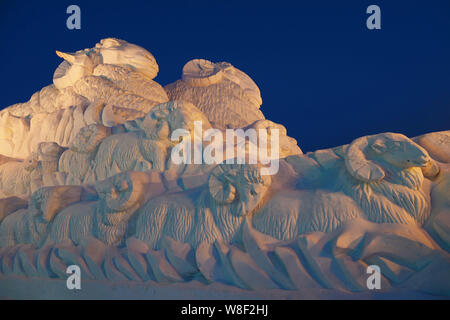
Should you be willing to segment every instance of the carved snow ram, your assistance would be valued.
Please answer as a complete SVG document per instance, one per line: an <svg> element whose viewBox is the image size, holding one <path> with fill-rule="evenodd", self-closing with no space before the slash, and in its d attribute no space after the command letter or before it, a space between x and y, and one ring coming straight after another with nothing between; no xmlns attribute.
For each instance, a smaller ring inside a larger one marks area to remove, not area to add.
<svg viewBox="0 0 450 320"><path fill-rule="evenodd" d="M421 169L432 167L433 178L440 170L425 150L404 135L392 133L384 133L375 135L358 138L349 145L331 150L321 150L305 156L295 156L287 159L300 176L296 190L287 190L275 194L262 210L253 216L253 223L256 229L279 239L292 239L300 234L315 231L330 232L346 221L361 218L380 223L423 224L430 214L430 197L422 189L424 177Z"/></svg>
<svg viewBox="0 0 450 320"><path fill-rule="evenodd" d="M211 171L207 184L202 187L182 193L175 193L161 196L150 201L137 213L136 232L136 237L154 248L158 248L162 239L167 236L179 241L188 243L195 247L204 241L210 243L219 240L230 242L239 241L241 228L245 218L253 214L263 202L271 183L271 177L267 175L261 175L259 166L247 164L222 164L217 166Z"/></svg>

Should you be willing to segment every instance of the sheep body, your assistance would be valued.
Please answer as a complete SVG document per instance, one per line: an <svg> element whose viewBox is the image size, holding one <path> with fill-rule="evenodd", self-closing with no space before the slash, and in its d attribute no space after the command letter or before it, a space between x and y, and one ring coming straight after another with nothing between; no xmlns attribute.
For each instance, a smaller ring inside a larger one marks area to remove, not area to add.
<svg viewBox="0 0 450 320"><path fill-rule="evenodd" d="M168 236L196 247L202 242L211 243L217 240L229 242L236 242L240 236L240 229L245 217L258 210L258 206L269 188L271 179L267 176L261 176L257 165L230 165L222 164L213 169L209 176L208 184L200 188L182 193L177 193L162 196L152 200L139 210L136 226L136 237L154 248L158 248L163 237ZM225 186L221 184L225 181Z"/></svg>

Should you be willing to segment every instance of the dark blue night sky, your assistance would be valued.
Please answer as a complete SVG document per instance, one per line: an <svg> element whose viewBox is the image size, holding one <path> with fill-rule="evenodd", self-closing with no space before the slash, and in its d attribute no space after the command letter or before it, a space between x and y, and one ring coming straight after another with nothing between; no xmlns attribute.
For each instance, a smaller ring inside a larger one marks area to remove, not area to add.
<svg viewBox="0 0 450 320"><path fill-rule="evenodd" d="M262 110L267 118L286 126L289 135L297 139L304 152L347 143L359 136L388 131L398 132L413 136L432 131L450 129L450 1L299 1L232 1L228 0L192 1L75 1L0 1L0 88L0 106L5 107L11 104L28 100L34 92L51 83L54 70L60 62L54 50L71 51L91 47L103 37L117 37L142 46L154 54L161 71L155 80L164 85L179 79L183 65L192 58L203 58L215 61L228 61L251 76L261 89L263 101ZM366 25L366 8L373 3L381 7L382 30L367 30ZM71 31L66 28L66 7L71 4L80 5L82 29Z"/></svg>

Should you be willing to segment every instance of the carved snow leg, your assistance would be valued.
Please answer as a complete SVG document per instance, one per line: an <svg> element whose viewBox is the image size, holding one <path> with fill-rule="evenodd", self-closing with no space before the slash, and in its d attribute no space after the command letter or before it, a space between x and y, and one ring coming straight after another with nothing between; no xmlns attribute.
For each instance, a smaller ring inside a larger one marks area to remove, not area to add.
<svg viewBox="0 0 450 320"><path fill-rule="evenodd" d="M125 250L118 250L117 254L114 256L112 260L114 265L128 280L139 281L140 281L140 277L138 275L134 270L129 263L126 258L127 253L125 248Z"/></svg>
<svg viewBox="0 0 450 320"><path fill-rule="evenodd" d="M82 249L81 253L87 265L90 272L96 280L104 280L105 277L102 271L102 264L105 258L106 252L106 245L101 241L93 237L89 237L83 241L80 245Z"/></svg>
<svg viewBox="0 0 450 320"><path fill-rule="evenodd" d="M4 256L10 248L10 246L6 246L8 247L0 247L0 273L3 273L3 258Z"/></svg>
<svg viewBox="0 0 450 320"><path fill-rule="evenodd" d="M53 243L49 242L43 246L38 250L36 260L38 276L44 278L56 277L55 276L51 271L50 268L50 256L53 244Z"/></svg>
<svg viewBox="0 0 450 320"><path fill-rule="evenodd" d="M119 254L117 248L113 246L109 246L111 247L106 247L105 253L105 257L102 265L106 278L111 281L125 281L130 279L121 272L119 270L115 265L114 257Z"/></svg>
<svg viewBox="0 0 450 320"><path fill-rule="evenodd" d="M390 235L386 234L382 236L375 236L371 239L368 242L361 253L361 259L364 259L374 254L378 254L383 253L383 255L391 257L392 261L416 271L420 271L430 263L434 257L434 249L427 246L422 243L418 242L396 235ZM403 250L398 248L408 248L408 250Z"/></svg>
<svg viewBox="0 0 450 320"><path fill-rule="evenodd" d="M49 255L49 263L50 269L58 278L65 279L67 278L66 270L69 265L73 264L73 260L81 262L78 258L74 258L74 256L79 256L79 249L76 248L71 240L67 239L63 241L52 245ZM69 259L65 259L60 256L62 251L64 256ZM85 267L84 262L83 265L80 265L80 268ZM66 250L59 250L64 249Z"/></svg>
<svg viewBox="0 0 450 320"><path fill-rule="evenodd" d="M359 292L367 290L367 285L366 283L368 275L366 271L368 266L367 264L362 261L358 260L354 261L349 256L344 253L340 253L334 249L333 257L334 255L334 263L336 267L336 273L341 276L342 281L345 286L350 290L354 292Z"/></svg>
<svg viewBox="0 0 450 320"><path fill-rule="evenodd" d="M397 264L387 257L373 255L363 260L369 265L375 265L379 266L383 277L381 281L381 286L383 290L387 289L387 286L390 287L389 282L390 282L394 285L398 285L404 282L414 274L414 271L404 266Z"/></svg>
<svg viewBox="0 0 450 320"><path fill-rule="evenodd" d="M2 271L4 275L12 274L14 269L14 259L21 245L13 245L15 246L8 247L3 254L1 264Z"/></svg>
<svg viewBox="0 0 450 320"><path fill-rule="evenodd" d="M46 259L44 255L39 259L46 260L48 259L48 265L46 262L44 267L49 268L51 272L49 272L51 277L55 277L63 279L66 279L68 275L66 272L68 265L76 265L81 268L82 275L88 279L94 279L93 275L90 273L86 264L80 255L81 249L74 246L70 240L63 241L65 242L52 245L48 250L48 258ZM47 250L42 253L44 254L47 252Z"/></svg>
<svg viewBox="0 0 450 320"><path fill-rule="evenodd" d="M297 255L294 250L286 247L275 247L275 255L279 261L286 271L290 280L292 281L297 289L310 288L318 289L323 287L311 277L306 269L300 261Z"/></svg>
<svg viewBox="0 0 450 320"><path fill-rule="evenodd" d="M22 245L18 245L18 249L11 258L12 264L12 273L19 275L24 275L29 276L35 274L35 270L32 264L33 262L34 250L34 246L30 244Z"/></svg>
<svg viewBox="0 0 450 320"><path fill-rule="evenodd" d="M165 283L170 282L182 282L183 280L181 277L166 259L162 250L157 251L151 249L144 255L147 261L151 267L152 272L157 282L161 282Z"/></svg>
<svg viewBox="0 0 450 320"><path fill-rule="evenodd" d="M127 257L130 264L139 276L143 281L147 281L151 279L150 274L151 276L151 270L148 270L148 265L143 255L149 251L150 247L145 243L134 237L131 237L126 240L127 253Z"/></svg>
<svg viewBox="0 0 450 320"><path fill-rule="evenodd" d="M71 244L65 245L58 245L58 248L56 249L56 253L61 260L68 265L76 265L79 267L84 278L91 279L95 279L94 275L89 272L88 266L83 258L81 254L82 250L79 246L77 247Z"/></svg>
<svg viewBox="0 0 450 320"><path fill-rule="evenodd" d="M216 258L213 252L214 249L212 244L205 241L199 244L196 249L195 254L196 263L198 268L205 279L211 282L217 281L221 279L225 280L226 279L224 275L218 275L217 268L218 270L218 263Z"/></svg>
<svg viewBox="0 0 450 320"><path fill-rule="evenodd" d="M224 271L228 283L239 287L243 289L250 289L240 278L234 271L232 266L228 258L228 256L230 249L223 241L217 240L214 243L214 247L218 255L218 259L220 264Z"/></svg>
<svg viewBox="0 0 450 320"><path fill-rule="evenodd" d="M355 292L359 292L368 290L367 285L367 280L368 276L367 271L368 263L358 258L360 251L366 243L367 237L366 231L346 232L345 229L337 237L329 241L325 246L331 249L331 255L333 258L332 266L334 272L342 282L342 285L349 290Z"/></svg>
<svg viewBox="0 0 450 320"><path fill-rule="evenodd" d="M49 254L49 263L50 269L57 279L58 278L63 279L67 278L66 270L67 270L68 265L61 260L57 255L56 248L52 248Z"/></svg>
<svg viewBox="0 0 450 320"><path fill-rule="evenodd" d="M300 238L298 238L297 245L296 249L298 249L299 256L306 268L314 279L324 288L332 290L333 286L331 282L322 270L320 266L309 252L304 236Z"/></svg>
<svg viewBox="0 0 450 320"><path fill-rule="evenodd" d="M250 222L246 220L243 227L243 239L244 245L246 250L250 255L256 262L258 266L268 274L281 288L290 290L294 290L296 288L286 275L277 270L270 259L262 239L261 239L264 235L260 233L253 229Z"/></svg>
<svg viewBox="0 0 450 320"><path fill-rule="evenodd" d="M164 237L161 242L161 249L164 250L166 258L173 267L185 280L189 280L193 278L199 271L196 266L195 261L194 251L190 245L186 243L182 243L173 239L169 237Z"/></svg>
<svg viewBox="0 0 450 320"><path fill-rule="evenodd" d="M37 250L33 245L26 245L24 246L23 246L19 249L18 254L19 259L22 269L24 272L24 274L30 277L36 277L38 274L36 266L36 262Z"/></svg>
<svg viewBox="0 0 450 320"><path fill-rule="evenodd" d="M21 265L20 257L19 255L20 247L24 247L21 244L19 248L16 252L12 258L12 273L16 275L24 275L25 273Z"/></svg>
<svg viewBox="0 0 450 320"><path fill-rule="evenodd" d="M245 286L254 290L269 289L278 289L278 287L270 278L256 263L248 254L240 250L235 247L230 247L230 249L227 256L230 261L232 267L234 271L241 280L245 285Z"/></svg>

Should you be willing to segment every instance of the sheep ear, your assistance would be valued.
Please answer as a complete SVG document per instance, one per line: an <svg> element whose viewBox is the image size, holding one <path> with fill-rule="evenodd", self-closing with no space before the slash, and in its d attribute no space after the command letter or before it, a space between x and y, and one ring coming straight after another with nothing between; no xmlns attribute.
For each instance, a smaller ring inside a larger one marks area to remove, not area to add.
<svg viewBox="0 0 450 320"><path fill-rule="evenodd" d="M350 174L357 179L365 182L378 181L384 178L385 174L382 168L373 162L367 159L364 153L368 146L368 137L362 137L353 141L347 149L346 154L345 161L346 167Z"/></svg>
<svg viewBox="0 0 450 320"><path fill-rule="evenodd" d="M219 164L210 174L208 182L209 192L211 196L217 203L222 204L228 204L234 201L237 192L235 188L225 176L225 173Z"/></svg>
<svg viewBox="0 0 450 320"><path fill-rule="evenodd" d="M373 151L378 154L380 154L384 153L386 149L386 145L385 144L382 140L378 139L377 140L373 142L370 146Z"/></svg>

